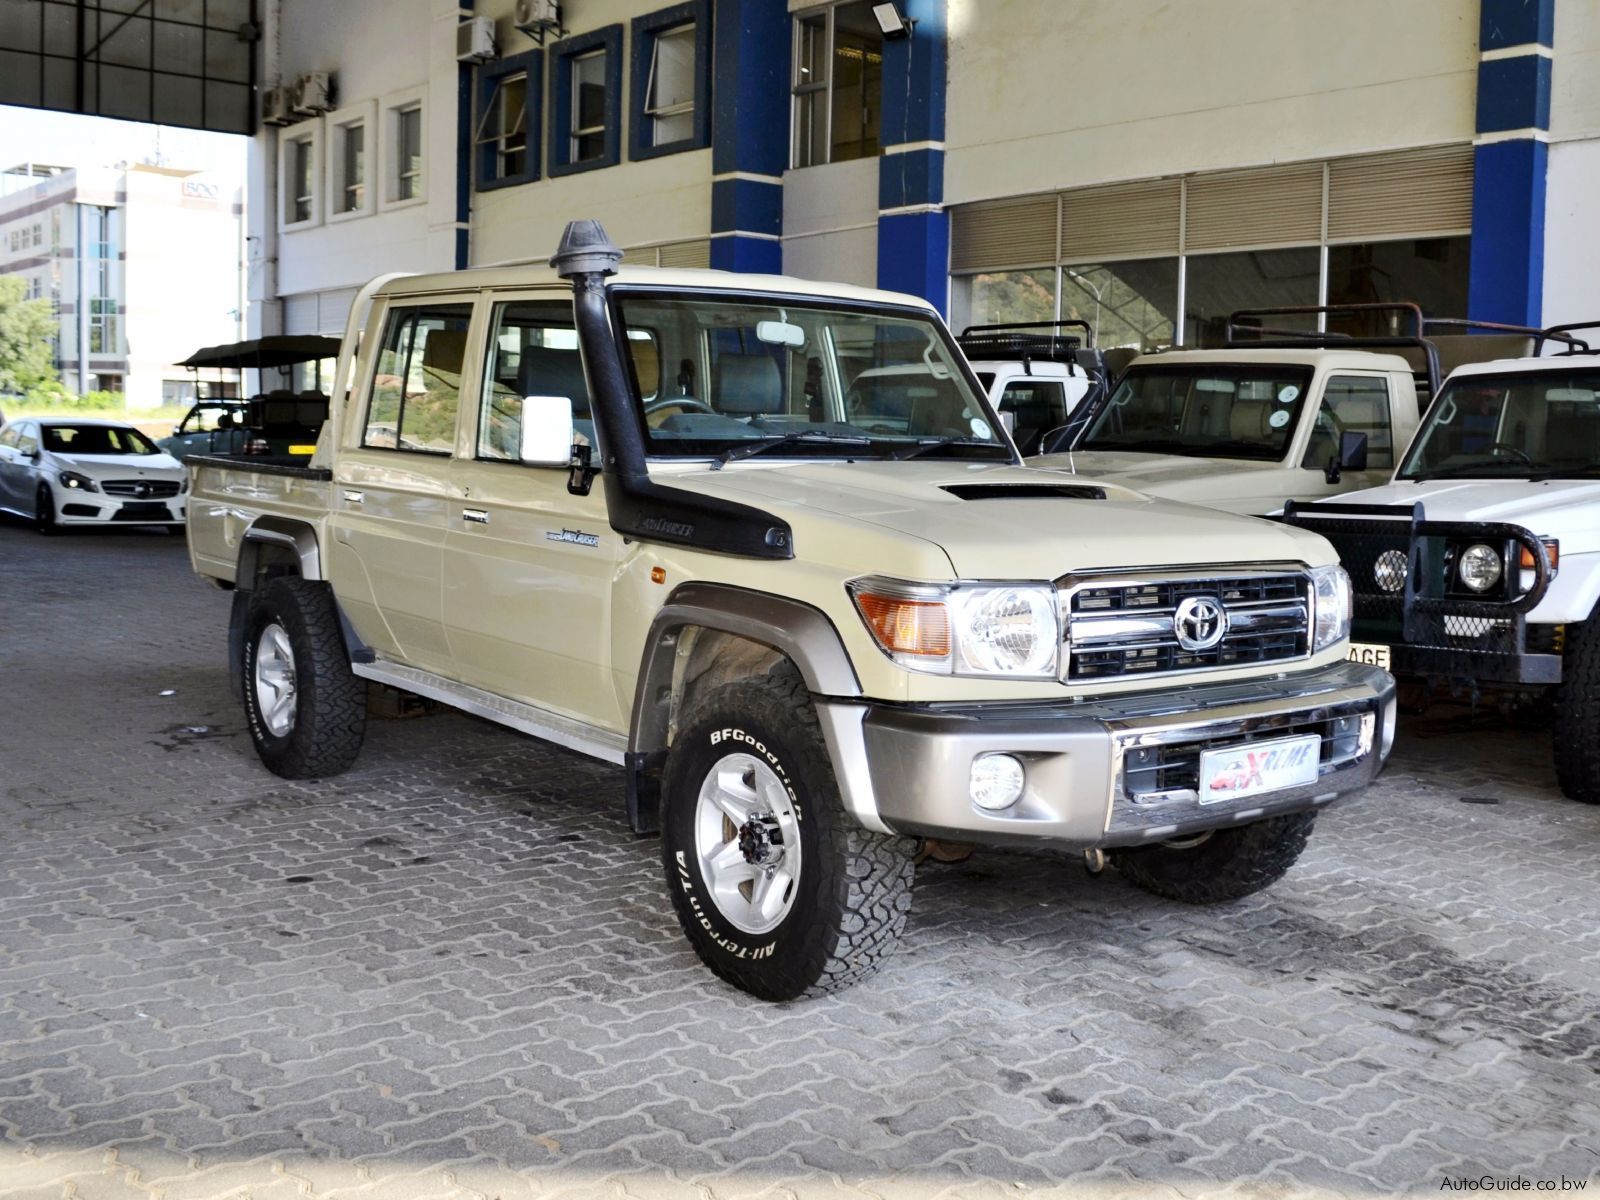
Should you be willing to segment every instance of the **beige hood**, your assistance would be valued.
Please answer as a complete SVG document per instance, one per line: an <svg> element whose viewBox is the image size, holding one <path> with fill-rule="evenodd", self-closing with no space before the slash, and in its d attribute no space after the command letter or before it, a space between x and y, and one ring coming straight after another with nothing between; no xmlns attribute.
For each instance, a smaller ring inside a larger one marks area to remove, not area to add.
<svg viewBox="0 0 1600 1200"><path fill-rule="evenodd" d="M852 526L868 525L875 535L859 539L875 558L885 550L883 533L939 547L956 577L974 579L1052 579L1071 572L1297 560L1314 566L1338 561L1330 545L1321 537L1275 523L1152 498L1109 483L1007 465L906 461L874 462L737 464L721 470L662 473L661 482L755 506L791 523L797 557L817 554L815 539L826 539L835 559ZM906 567L882 561L862 561L859 570L893 573ZM1066 495L1035 495L1036 489L1061 489Z"/></svg>

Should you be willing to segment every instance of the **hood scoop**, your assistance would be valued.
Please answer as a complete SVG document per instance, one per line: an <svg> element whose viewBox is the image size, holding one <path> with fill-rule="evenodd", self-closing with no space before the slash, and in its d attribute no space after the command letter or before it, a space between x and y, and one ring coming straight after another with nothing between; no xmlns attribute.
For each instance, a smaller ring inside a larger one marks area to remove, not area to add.
<svg viewBox="0 0 1600 1200"><path fill-rule="evenodd" d="M1081 500L1105 500L1105 490L1097 486L1042 482L1036 483L958 484L941 486L943 490L964 500L1068 499Z"/></svg>

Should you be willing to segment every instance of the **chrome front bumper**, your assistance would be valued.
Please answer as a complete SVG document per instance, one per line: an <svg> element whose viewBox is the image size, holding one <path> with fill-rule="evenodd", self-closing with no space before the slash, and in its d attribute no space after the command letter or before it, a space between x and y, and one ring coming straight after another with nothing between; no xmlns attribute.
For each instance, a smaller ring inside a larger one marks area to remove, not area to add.
<svg viewBox="0 0 1600 1200"><path fill-rule="evenodd" d="M990 703L967 705L893 705L824 700L817 705L846 806L869 829L974 842L1044 844L1076 848L1136 845L1322 806L1340 795L1363 788L1375 778L1392 745L1396 714L1393 678L1378 668L1343 662L1308 673L1071 702ZM1183 785L1202 750L1235 747L1311 731L1323 737L1318 779L1312 784L1202 806L1196 788ZM980 810L968 796L972 760L986 753L1010 753L1024 762L1026 781L1022 798L1003 813Z"/></svg>

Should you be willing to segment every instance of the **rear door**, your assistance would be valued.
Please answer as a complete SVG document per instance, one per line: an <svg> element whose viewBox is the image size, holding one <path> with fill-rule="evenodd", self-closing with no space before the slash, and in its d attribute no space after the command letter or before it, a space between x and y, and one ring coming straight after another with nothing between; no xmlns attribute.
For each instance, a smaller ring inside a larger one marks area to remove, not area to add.
<svg viewBox="0 0 1600 1200"><path fill-rule="evenodd" d="M442 585L444 538L452 520L459 519L460 486L453 464L464 385L475 365L469 337L475 301L469 294L392 301L381 316L380 339L366 368L365 407L351 422L335 464L331 502L334 530L334 570L341 599L358 631L373 647L410 665L450 675L452 661L443 626Z"/></svg>
<svg viewBox="0 0 1600 1200"><path fill-rule="evenodd" d="M567 396L572 402L577 436L595 444L590 404L574 328L570 289L496 295L475 338L475 355L486 363L458 468L462 492L452 503L445 536L444 611L451 651L463 682L610 730L624 727L610 661L611 584L623 542L609 525L600 480L586 497L568 493L566 468L522 464L520 457L520 406L524 396Z"/></svg>

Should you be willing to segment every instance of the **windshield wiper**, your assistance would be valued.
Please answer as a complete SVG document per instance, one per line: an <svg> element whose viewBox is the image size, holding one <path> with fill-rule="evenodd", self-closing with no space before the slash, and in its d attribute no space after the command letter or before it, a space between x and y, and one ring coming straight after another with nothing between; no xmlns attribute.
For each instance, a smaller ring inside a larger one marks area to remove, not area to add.
<svg viewBox="0 0 1600 1200"><path fill-rule="evenodd" d="M728 463L755 456L774 448L806 441L871 445L871 437L836 433L818 430L797 430L779 436L745 442L731 447L720 454L711 468L715 471Z"/></svg>
<svg viewBox="0 0 1600 1200"><path fill-rule="evenodd" d="M1584 478L1600 473L1600 463L1590 463L1578 466L1558 468L1554 468L1530 476L1530 481L1540 481L1552 479L1577 478Z"/></svg>
<svg viewBox="0 0 1600 1200"><path fill-rule="evenodd" d="M1404 477L1405 481L1416 482L1455 477L1470 477L1479 472L1487 472L1486 477L1495 477L1508 473L1492 470L1496 467L1515 467L1517 473L1533 471L1542 466L1549 465L1536 462L1526 463L1514 460L1489 460L1481 462L1442 467L1417 475Z"/></svg>
<svg viewBox="0 0 1600 1200"><path fill-rule="evenodd" d="M1078 452L1094 452L1179 453L1198 448L1190 444L1174 439L1150 439L1124 442L1112 441L1087 442L1076 446Z"/></svg>
<svg viewBox="0 0 1600 1200"><path fill-rule="evenodd" d="M914 458L948 446L957 445L997 447L1001 444L991 440L962 436L948 436L926 441L921 441L892 453L888 457L894 460L902 460Z"/></svg>

